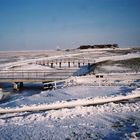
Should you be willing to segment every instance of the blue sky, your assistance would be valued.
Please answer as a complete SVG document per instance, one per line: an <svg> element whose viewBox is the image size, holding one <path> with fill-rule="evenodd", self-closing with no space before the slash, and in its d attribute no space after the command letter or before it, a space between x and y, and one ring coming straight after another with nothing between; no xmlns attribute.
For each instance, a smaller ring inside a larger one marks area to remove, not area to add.
<svg viewBox="0 0 140 140"><path fill-rule="evenodd" d="M86 44L91 44L118 43L120 47L140 46L140 0L0 0L0 50L25 50L54 49L58 46L65 49L68 48L75 48L81 45Z"/></svg>

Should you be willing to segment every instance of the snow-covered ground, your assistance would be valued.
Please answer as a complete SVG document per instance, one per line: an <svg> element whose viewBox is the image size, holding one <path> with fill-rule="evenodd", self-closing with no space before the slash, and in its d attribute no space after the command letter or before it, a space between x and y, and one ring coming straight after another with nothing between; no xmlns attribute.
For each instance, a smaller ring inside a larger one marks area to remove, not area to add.
<svg viewBox="0 0 140 140"><path fill-rule="evenodd" d="M113 71L113 70L117 71L121 71L122 72L123 71L130 70L130 69L118 66L101 66L101 70L102 68L105 72L105 70L109 71Z"/></svg>
<svg viewBox="0 0 140 140"><path fill-rule="evenodd" d="M140 74L139 72L136 73L99 73L78 77L71 77L65 81L63 88L53 90L32 92L24 89L20 94L13 94L6 100L0 102L0 139L3 140L23 140L27 139L40 140L94 140L98 139L109 140L127 139L136 140L140 139L140 100L139 102L140 91L139 87ZM102 50L87 50L64 52L50 51L52 52L40 56L40 53L32 56L27 59L23 58L16 62L0 63L0 68L9 70L12 66L16 70L52 70L50 67L37 65L34 62L38 60L62 58L64 59L68 57L83 58L94 59L96 63L108 60L112 60L114 61L140 57L140 53L119 54L115 53L110 53L108 49L104 49ZM102 68L111 70L118 69L118 71L125 69L126 68L118 67L105 66ZM5 113L11 110L14 113ZM95 76L100 76L101 74L103 77L98 78ZM4 91L1 91L1 95L4 95ZM82 69L81 71L86 71L86 69Z"/></svg>
<svg viewBox="0 0 140 140"><path fill-rule="evenodd" d="M39 112L30 113L30 112L17 113L5 114L0 116L0 135L2 139L22 139L20 140L29 139L59 139L57 140L66 139L73 139L71 140L80 139L128 139L133 138L140 139L140 111L139 113L140 107L140 101L138 100L134 102L134 101L123 103L110 103L102 105L92 106L86 107L80 106L70 109L66 108L62 109ZM70 87L70 89L65 91L70 94L74 95L82 101L80 95L84 95L81 97L84 98L86 94L90 97L94 97L97 99L96 95L101 97L99 98L106 96L110 97L112 94L118 97L117 94L122 95L120 96L126 97L126 95L134 95L136 90L139 95L138 89L132 89L134 88L129 89L129 87L124 87L124 89L113 87L112 86L110 90L108 87L91 87L84 88L78 87L77 89ZM30 101L29 103L36 103L32 101L35 100L42 101L42 98L38 96L47 95L43 98L51 98L48 94L52 94L52 98L55 96L53 103L58 95L56 94L60 94L58 98L61 97L62 99L62 94L63 89L58 91L59 92L54 94L49 92L55 92L53 91L47 91L42 93L35 97L34 96L28 97ZM58 101L55 103L63 104L65 101ZM28 103L26 97L24 103L24 104ZM79 91L78 88L82 88ZM73 90L73 93L69 92ZM26 105L22 106L26 108ZM15 101L13 104L17 102Z"/></svg>
<svg viewBox="0 0 140 140"><path fill-rule="evenodd" d="M43 54L38 57L31 55L31 56L33 56L28 59L21 59L15 62L11 62L3 64L2 62L0 65L1 70L7 70L12 68L16 69L17 66L22 68L22 66L26 65L32 63L36 64L36 61L47 60L59 59L72 58L77 58L88 59L95 62L96 63L108 60L112 60L114 61L119 60L123 60L133 58L139 58L140 56L140 52L136 53L121 54L107 53L108 49L102 49L104 50L98 49L94 50L84 51L74 51L67 53L69 52L54 51L54 52L52 51L45 54L45 51L43 56ZM33 68L35 68L30 65L29 67ZM30 55L30 53L28 54ZM47 58L46 56L47 54ZM43 70L43 67L42 68Z"/></svg>

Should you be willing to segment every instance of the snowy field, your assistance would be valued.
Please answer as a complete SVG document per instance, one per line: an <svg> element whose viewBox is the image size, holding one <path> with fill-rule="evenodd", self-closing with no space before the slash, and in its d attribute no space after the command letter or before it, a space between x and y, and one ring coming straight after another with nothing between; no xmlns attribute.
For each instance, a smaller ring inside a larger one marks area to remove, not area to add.
<svg viewBox="0 0 140 140"><path fill-rule="evenodd" d="M32 91L27 89L15 93L8 87L3 87L3 84L0 85L3 89L0 94L1 100L4 96L6 98L0 102L0 140L23 140L27 139L36 140L97 140L101 139L106 140L136 140L140 139L140 71L136 71L129 67L120 66L120 65L112 63L106 65L104 62L110 60L114 62L122 60L138 59L136 65L139 63L140 53L139 51L134 51L130 49L118 49L115 54L113 50L104 49L102 50L85 50L60 51L38 52L30 53L20 52L17 56L17 52L2 54L4 53L0 51L2 59L0 63L1 70L11 70L14 65L14 70L50 70L50 67L35 64L34 62L38 60L62 58L64 59L68 57L77 58L94 59L98 67L97 69L88 75L79 77L71 77L65 81L62 87L58 89L48 90L44 91L40 90ZM103 78L96 78L96 76L103 74ZM2 113L11 110L14 112L12 113ZM100 74L101 70L105 70L105 72ZM123 73L126 69L129 73ZM114 69L116 73L111 73ZM104 63L103 65L97 63ZM15 58L12 61L11 58ZM39 110L43 108L45 110ZM30 109L30 111L26 110Z"/></svg>

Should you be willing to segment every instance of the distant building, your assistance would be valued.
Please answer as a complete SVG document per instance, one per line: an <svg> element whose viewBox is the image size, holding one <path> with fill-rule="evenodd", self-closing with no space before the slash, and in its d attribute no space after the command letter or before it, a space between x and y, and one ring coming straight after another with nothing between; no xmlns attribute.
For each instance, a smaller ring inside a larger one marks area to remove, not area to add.
<svg viewBox="0 0 140 140"><path fill-rule="evenodd" d="M116 49L114 48L119 48L118 45L119 44L103 44L99 45L83 45L78 48L79 49L87 49L91 48L92 49L96 49L109 48Z"/></svg>

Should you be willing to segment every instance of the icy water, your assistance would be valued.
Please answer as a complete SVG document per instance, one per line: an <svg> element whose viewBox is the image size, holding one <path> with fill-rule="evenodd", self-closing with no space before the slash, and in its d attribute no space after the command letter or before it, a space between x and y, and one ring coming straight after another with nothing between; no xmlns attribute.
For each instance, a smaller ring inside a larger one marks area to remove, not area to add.
<svg viewBox="0 0 140 140"><path fill-rule="evenodd" d="M31 96L35 94L39 94L42 90L43 88L43 84L39 83L24 83L24 87L17 91L16 92L13 88L13 85L10 83L0 83L0 88L2 89L1 96L1 98L3 94L4 95L3 97L5 98L0 99L0 104L7 102L13 98L19 98L19 96L23 97L24 96Z"/></svg>

